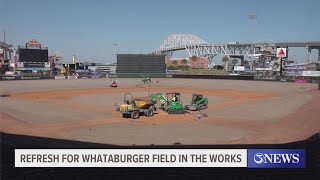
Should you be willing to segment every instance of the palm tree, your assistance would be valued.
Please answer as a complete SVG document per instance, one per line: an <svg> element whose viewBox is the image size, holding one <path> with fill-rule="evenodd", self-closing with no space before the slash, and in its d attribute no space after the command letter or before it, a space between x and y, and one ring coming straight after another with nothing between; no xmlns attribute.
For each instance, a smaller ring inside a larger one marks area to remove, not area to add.
<svg viewBox="0 0 320 180"><path fill-rule="evenodd" d="M243 60L242 64L245 68L245 69L249 66L250 69L250 64L248 60Z"/></svg>
<svg viewBox="0 0 320 180"><path fill-rule="evenodd" d="M229 57L226 55L222 58L222 62L226 63L225 64L225 70L228 71L228 67Z"/></svg>
<svg viewBox="0 0 320 180"><path fill-rule="evenodd" d="M253 61L252 66L252 70L256 68L257 66L258 68L259 63L257 61Z"/></svg>
<svg viewBox="0 0 320 180"><path fill-rule="evenodd" d="M238 63L238 59L232 59L232 64L234 65Z"/></svg>
<svg viewBox="0 0 320 180"><path fill-rule="evenodd" d="M277 70L279 68L280 64L277 62L275 62L272 68L273 70Z"/></svg>
<svg viewBox="0 0 320 180"><path fill-rule="evenodd" d="M196 61L197 60L197 56L192 56L191 59L192 61Z"/></svg>
<svg viewBox="0 0 320 180"><path fill-rule="evenodd" d="M316 66L317 67L316 71L320 71L320 66L319 61Z"/></svg>
<svg viewBox="0 0 320 180"><path fill-rule="evenodd" d="M185 70L187 62L189 62L185 59L184 59L180 62L182 62L183 65L184 63L184 70Z"/></svg>
<svg viewBox="0 0 320 180"><path fill-rule="evenodd" d="M197 60L197 56L192 56L191 59L192 62L196 62ZM193 68L191 64L192 70Z"/></svg>
<svg viewBox="0 0 320 180"><path fill-rule="evenodd" d="M244 66L248 66L249 64L250 63L246 60L244 60L243 63Z"/></svg>
<svg viewBox="0 0 320 180"><path fill-rule="evenodd" d="M195 62L197 60L197 56L192 56L191 58L192 62Z"/></svg>
<svg viewBox="0 0 320 180"><path fill-rule="evenodd" d="M172 63L174 66L174 67L179 63L175 60L173 60Z"/></svg>
<svg viewBox="0 0 320 180"><path fill-rule="evenodd" d="M197 61L197 56L192 56L191 59L193 62Z"/></svg>

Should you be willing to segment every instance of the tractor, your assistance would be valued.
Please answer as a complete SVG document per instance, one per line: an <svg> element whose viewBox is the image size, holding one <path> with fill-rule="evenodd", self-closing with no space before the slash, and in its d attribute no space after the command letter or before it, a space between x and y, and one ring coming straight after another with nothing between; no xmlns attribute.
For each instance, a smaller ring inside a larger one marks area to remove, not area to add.
<svg viewBox="0 0 320 180"><path fill-rule="evenodd" d="M207 109L208 105L208 98L204 98L202 94L193 94L192 96L192 100L191 100L189 105L185 106L185 109L193 111L204 110L202 109Z"/></svg>
<svg viewBox="0 0 320 180"><path fill-rule="evenodd" d="M151 79L149 75L147 75L145 76L144 74L140 73L141 74L139 75L143 77L142 82L145 83L151 83Z"/></svg>
<svg viewBox="0 0 320 180"><path fill-rule="evenodd" d="M146 77L141 81L144 83L151 83L151 78L148 76Z"/></svg>

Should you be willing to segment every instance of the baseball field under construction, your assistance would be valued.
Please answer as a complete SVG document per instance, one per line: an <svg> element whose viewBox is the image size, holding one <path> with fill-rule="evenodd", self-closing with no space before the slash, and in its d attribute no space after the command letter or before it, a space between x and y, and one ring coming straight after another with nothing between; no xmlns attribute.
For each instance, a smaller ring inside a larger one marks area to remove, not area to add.
<svg viewBox="0 0 320 180"><path fill-rule="evenodd" d="M118 78L118 87L109 87L110 79L103 79L48 80L14 81L2 81L0 87L0 94L8 94L0 98L0 127L2 132L43 137L120 145L160 145L183 144L189 145L210 144L272 144L293 142L305 139L320 131L320 92L317 88L317 84L303 84L283 82L248 81L238 80L182 79L169 78L155 79L149 84L142 83L140 78ZM185 114L170 114L158 108L151 117L141 116L137 119L123 118L120 112L116 111L115 104L122 104L126 92L132 93L134 97L146 96L151 93L161 93L178 92L182 94L180 98L184 105L189 104L193 94L203 94L209 101L208 108L200 111L191 111ZM206 115L199 118L200 113Z"/></svg>

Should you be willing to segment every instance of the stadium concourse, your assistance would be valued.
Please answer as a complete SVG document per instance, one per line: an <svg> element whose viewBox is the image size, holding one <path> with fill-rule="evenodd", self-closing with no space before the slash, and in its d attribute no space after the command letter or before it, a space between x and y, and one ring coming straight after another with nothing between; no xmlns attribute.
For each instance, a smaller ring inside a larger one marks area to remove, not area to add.
<svg viewBox="0 0 320 180"><path fill-rule="evenodd" d="M284 143L306 139L319 131L320 127L320 110L320 92L315 84L299 84L295 83L231 80L200 80L165 78L156 80L160 83L153 83L149 86L144 86L139 78L118 78L118 88L109 87L109 79L81 79L59 80L1 81L0 94L9 94L10 96L0 97L0 126L2 132L35 136L122 145L148 145L152 144L159 145L184 144L224 144L243 143L248 144L261 143ZM149 93L163 93L179 91L182 95L181 99L186 106L191 99L192 94L202 94L209 99L209 109L202 111L209 116L198 120L198 111L182 115L170 115L161 110L157 111L153 117L141 117L136 120L129 118L122 118L121 114L115 110L114 103L123 103L123 96L125 92L131 92L136 97L145 96Z"/></svg>

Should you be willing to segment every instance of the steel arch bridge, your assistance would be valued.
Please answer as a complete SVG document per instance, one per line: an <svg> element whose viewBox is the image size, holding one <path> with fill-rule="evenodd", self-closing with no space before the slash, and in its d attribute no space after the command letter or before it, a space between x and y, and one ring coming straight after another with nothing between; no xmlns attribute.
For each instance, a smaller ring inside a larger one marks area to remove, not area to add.
<svg viewBox="0 0 320 180"><path fill-rule="evenodd" d="M233 44L221 44L213 45L215 44L210 44L198 37L194 35L188 34L171 34L163 43L159 48L151 54L163 54L171 57L174 52L181 50L186 50L190 57L199 56L208 57L210 61L215 56L219 54L227 55L232 56L243 56L253 54L254 50L253 45L248 43L242 44L235 43Z"/></svg>

